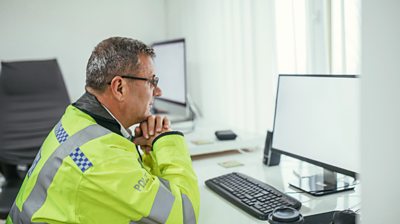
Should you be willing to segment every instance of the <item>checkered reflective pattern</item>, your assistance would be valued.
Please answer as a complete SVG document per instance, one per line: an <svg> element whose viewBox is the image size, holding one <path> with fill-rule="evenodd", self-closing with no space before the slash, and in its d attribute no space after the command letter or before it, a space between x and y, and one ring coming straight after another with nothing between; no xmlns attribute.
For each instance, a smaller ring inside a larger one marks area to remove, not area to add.
<svg viewBox="0 0 400 224"><path fill-rule="evenodd" d="M84 154L80 149L79 147L72 151L69 156L71 157L76 164L81 170L83 172L84 172L93 165L87 158Z"/></svg>
<svg viewBox="0 0 400 224"><path fill-rule="evenodd" d="M29 170L28 171L28 177L30 177L37 164L41 157L41 151L40 149L34 160Z"/></svg>
<svg viewBox="0 0 400 224"><path fill-rule="evenodd" d="M55 130L55 133L56 137L60 144L61 144L66 141L69 136L68 135L64 129L61 124L61 123L60 121Z"/></svg>

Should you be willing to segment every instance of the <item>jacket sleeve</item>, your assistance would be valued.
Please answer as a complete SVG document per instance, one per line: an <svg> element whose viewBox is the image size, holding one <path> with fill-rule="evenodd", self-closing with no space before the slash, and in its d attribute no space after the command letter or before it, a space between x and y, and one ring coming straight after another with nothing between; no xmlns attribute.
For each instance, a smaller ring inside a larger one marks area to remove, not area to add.
<svg viewBox="0 0 400 224"><path fill-rule="evenodd" d="M192 166L191 160L183 134L179 132L167 132L158 136L153 142L153 151L144 157L144 163L149 167L152 174L157 176L163 186L165 186L175 198L174 204L167 222L170 223L180 223L182 219L184 223L195 223L198 218L200 199L197 178Z"/></svg>

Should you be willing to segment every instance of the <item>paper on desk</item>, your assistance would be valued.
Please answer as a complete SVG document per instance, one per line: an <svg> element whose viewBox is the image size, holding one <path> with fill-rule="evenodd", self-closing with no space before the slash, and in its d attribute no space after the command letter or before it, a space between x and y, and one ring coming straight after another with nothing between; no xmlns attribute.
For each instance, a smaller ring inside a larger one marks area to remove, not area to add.
<svg viewBox="0 0 400 224"><path fill-rule="evenodd" d="M195 140L192 140L191 142L196 145L200 145L211 144L215 142L213 140L203 139L199 139Z"/></svg>
<svg viewBox="0 0 400 224"><path fill-rule="evenodd" d="M218 165L222 166L223 167L228 168L240 166L243 166L244 164L234 160L229 160L231 161L226 161L218 163Z"/></svg>

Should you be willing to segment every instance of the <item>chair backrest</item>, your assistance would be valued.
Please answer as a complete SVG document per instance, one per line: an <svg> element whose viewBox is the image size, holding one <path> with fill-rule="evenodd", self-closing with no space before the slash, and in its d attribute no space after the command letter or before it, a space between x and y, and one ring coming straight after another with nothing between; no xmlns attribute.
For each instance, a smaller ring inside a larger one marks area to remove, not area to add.
<svg viewBox="0 0 400 224"><path fill-rule="evenodd" d="M4 162L10 164L31 164L45 138L60 118L70 101L57 60L52 60L30 61L8 62L2 62L0 77L0 162Z"/></svg>

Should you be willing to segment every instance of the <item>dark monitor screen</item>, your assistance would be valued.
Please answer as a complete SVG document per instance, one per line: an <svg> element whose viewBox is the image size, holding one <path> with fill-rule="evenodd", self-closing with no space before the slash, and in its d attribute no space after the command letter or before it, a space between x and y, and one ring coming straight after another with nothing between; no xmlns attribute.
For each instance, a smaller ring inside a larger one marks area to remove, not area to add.
<svg viewBox="0 0 400 224"><path fill-rule="evenodd" d="M157 112L163 112L180 117L186 117L188 112L187 105L187 91L186 84L187 80L186 67L186 56L185 39L178 39L176 40L172 40L157 42L152 45L156 55L154 59L154 63L156 75L160 78L159 85L162 90L162 96L156 98L154 105Z"/></svg>
<svg viewBox="0 0 400 224"><path fill-rule="evenodd" d="M313 164L322 167L327 170L340 173L354 177L360 172L360 165L359 140L360 128L359 79L353 75L280 75L279 77L277 93L272 144L272 150Z"/></svg>

